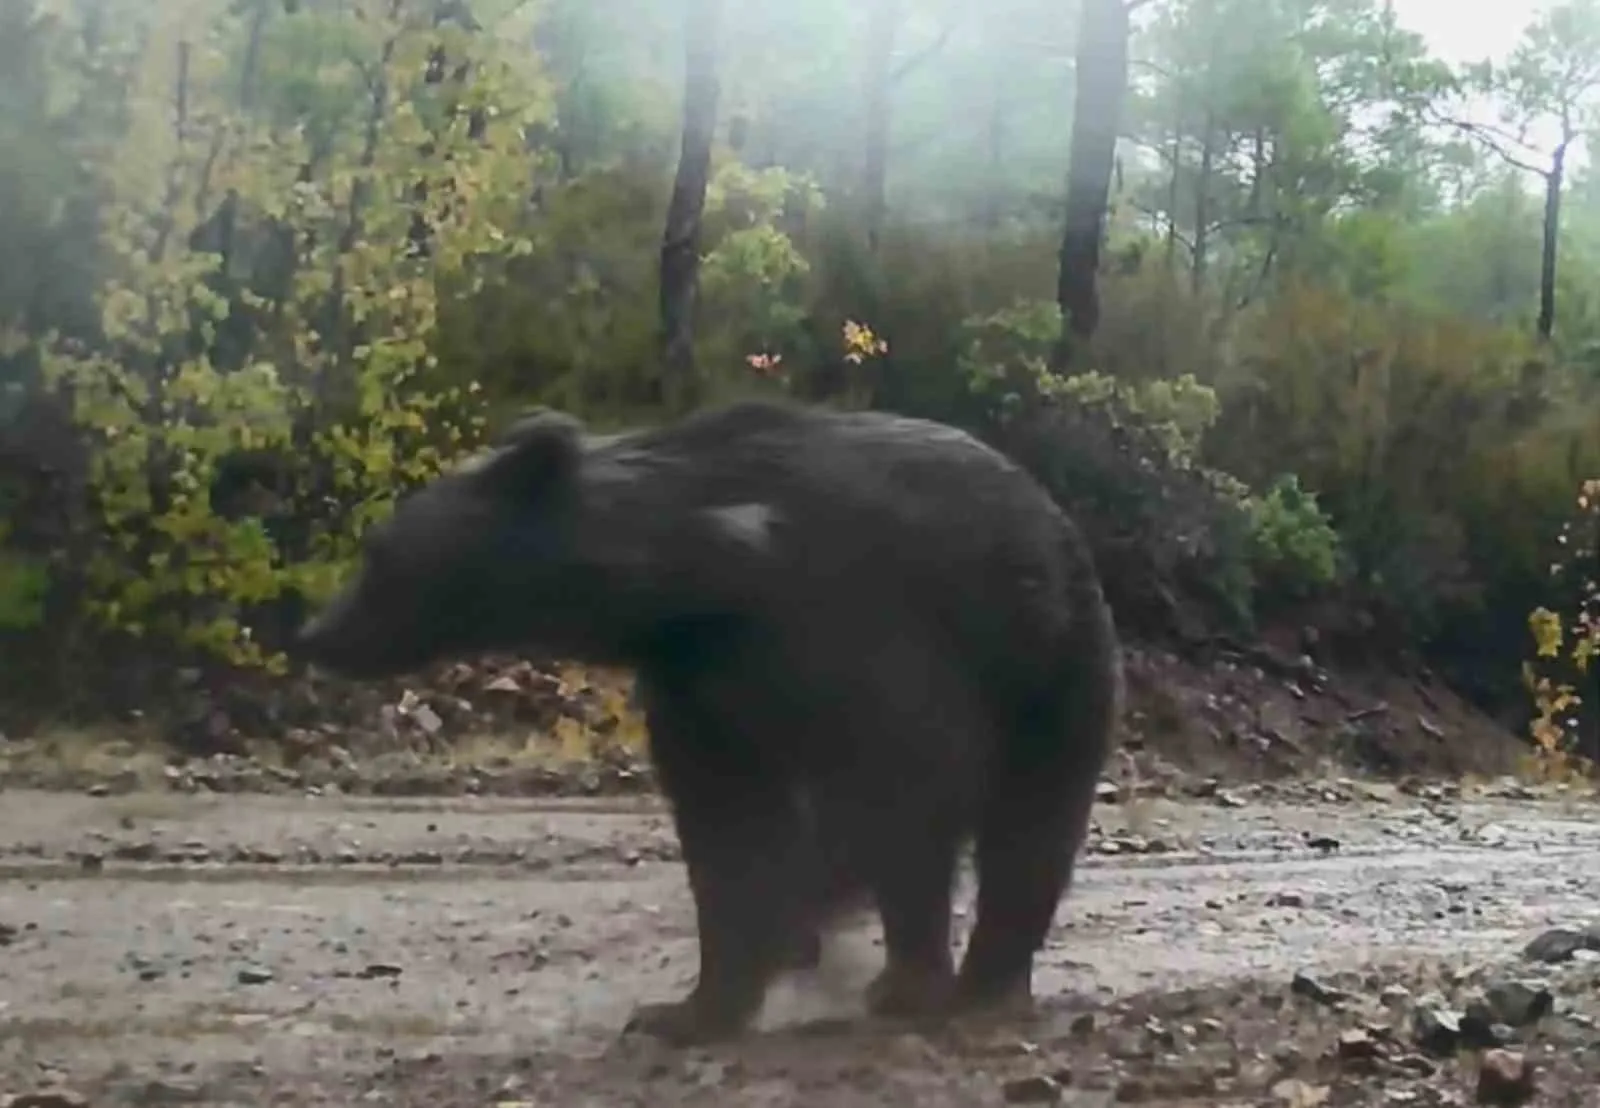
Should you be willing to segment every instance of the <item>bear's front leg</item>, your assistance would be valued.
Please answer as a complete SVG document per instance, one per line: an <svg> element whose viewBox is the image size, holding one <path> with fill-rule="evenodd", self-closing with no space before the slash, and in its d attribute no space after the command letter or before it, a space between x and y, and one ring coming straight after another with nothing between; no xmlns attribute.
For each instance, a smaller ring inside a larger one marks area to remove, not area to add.
<svg viewBox="0 0 1600 1108"><path fill-rule="evenodd" d="M726 1039L744 1031L759 1013L770 981L794 959L803 941L807 890L798 878L808 859L807 829L790 784L771 772L745 737L724 733L716 719L692 710L693 705L652 703L650 717L652 758L663 790L671 804L696 909L700 963L697 984L682 1001L643 1005L634 1012L627 1028L682 1045Z"/></svg>

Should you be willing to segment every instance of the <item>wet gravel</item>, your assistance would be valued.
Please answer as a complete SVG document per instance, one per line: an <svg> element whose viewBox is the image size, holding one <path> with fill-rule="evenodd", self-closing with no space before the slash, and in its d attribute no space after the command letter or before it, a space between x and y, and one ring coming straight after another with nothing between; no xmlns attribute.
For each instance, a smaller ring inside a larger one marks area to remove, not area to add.
<svg viewBox="0 0 1600 1108"><path fill-rule="evenodd" d="M1041 1007L1035 1020L925 1032L862 1020L857 993L881 957L872 926L841 937L821 972L782 983L756 1035L713 1051L673 1051L618 1033L634 1002L670 997L689 985L695 967L692 912L669 823L649 801L407 800L161 793L96 796L14 790L0 793L0 1093L60 1095L55 1104L733 1105L946 1106L1013 1103L1197 1105L1471 1105L1529 1081L1539 1104L1592 1106L1600 1080L1600 956L1583 932L1600 917L1600 828L1595 801L1405 792L1343 782L1244 796L1102 804L1095 837L1035 979ZM1525 944L1556 927L1571 928L1568 941L1551 940L1538 959L1524 958Z"/></svg>

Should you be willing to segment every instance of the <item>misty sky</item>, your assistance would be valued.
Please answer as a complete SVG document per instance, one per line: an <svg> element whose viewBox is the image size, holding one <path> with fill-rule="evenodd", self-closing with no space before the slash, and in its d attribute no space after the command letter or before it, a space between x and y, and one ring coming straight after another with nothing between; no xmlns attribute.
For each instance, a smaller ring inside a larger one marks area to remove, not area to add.
<svg viewBox="0 0 1600 1108"><path fill-rule="evenodd" d="M1547 0L1495 0L1485 3L1471 3L1464 0L1393 0L1394 9L1402 24L1424 35L1435 52L1451 62L1473 61L1486 57L1503 57L1533 15L1548 6Z"/></svg>
<svg viewBox="0 0 1600 1108"><path fill-rule="evenodd" d="M1433 51L1444 60L1454 63L1491 59L1503 60L1534 16L1550 6L1553 0L1486 0L1477 4L1465 0L1392 0L1396 14L1403 25L1424 35ZM1556 141L1554 123L1544 126L1535 126L1529 135L1535 146L1547 149ZM1567 165L1574 168L1593 162L1593 153L1581 143L1574 150ZM1471 114L1486 121L1492 121L1497 114L1492 105L1485 103Z"/></svg>

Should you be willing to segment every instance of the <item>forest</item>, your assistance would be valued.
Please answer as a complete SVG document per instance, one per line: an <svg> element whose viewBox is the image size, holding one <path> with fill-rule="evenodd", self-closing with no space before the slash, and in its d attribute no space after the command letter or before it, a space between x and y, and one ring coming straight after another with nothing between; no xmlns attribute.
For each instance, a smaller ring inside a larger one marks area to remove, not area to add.
<svg viewBox="0 0 1600 1108"><path fill-rule="evenodd" d="M1500 60L1448 65L1381 0L990 0L759 0L0 0L0 730L144 710L197 684L291 680L284 637L352 564L363 528L521 409L548 404L602 429L638 425L736 396L770 394L928 416L975 430L1035 469L1089 533L1125 636L1197 651L1217 641L1266 643L1331 664L1429 670L1542 747L1600 753L1595 654L1600 634L1600 182L1588 141L1600 120L1600 0L1569 0L1542 10Z"/></svg>

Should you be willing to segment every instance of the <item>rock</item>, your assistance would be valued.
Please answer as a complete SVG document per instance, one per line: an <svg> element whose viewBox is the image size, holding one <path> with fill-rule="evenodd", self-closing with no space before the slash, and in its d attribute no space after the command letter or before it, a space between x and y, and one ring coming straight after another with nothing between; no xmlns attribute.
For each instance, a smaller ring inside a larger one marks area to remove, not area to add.
<svg viewBox="0 0 1600 1108"><path fill-rule="evenodd" d="M1315 1086L1301 1080L1292 1078L1279 1081L1272 1086L1271 1093L1278 1103L1285 1108L1316 1108L1329 1102L1332 1090L1327 1086Z"/></svg>
<svg viewBox="0 0 1600 1108"><path fill-rule="evenodd" d="M1524 959L1549 964L1555 964L1571 961L1579 951L1591 951L1600 952L1600 924L1594 924L1584 929L1557 927L1546 931L1528 943L1523 952Z"/></svg>
<svg viewBox="0 0 1600 1108"><path fill-rule="evenodd" d="M235 976L239 984L246 985L263 985L273 981L276 977L271 970L264 967L251 965L242 967Z"/></svg>
<svg viewBox="0 0 1600 1108"><path fill-rule="evenodd" d="M202 1085L185 1083L162 1079L131 1083L120 1090L123 1099L129 1103L152 1108L161 1105L200 1104L208 1099L206 1090Z"/></svg>
<svg viewBox="0 0 1600 1108"><path fill-rule="evenodd" d="M1479 1104L1514 1108L1530 1101L1536 1090L1535 1072L1521 1053L1505 1050L1491 1050L1484 1054L1480 1066L1475 1098Z"/></svg>
<svg viewBox="0 0 1600 1108"><path fill-rule="evenodd" d="M1120 802L1122 798L1122 789L1112 781L1102 780L1096 785L1095 800L1100 803L1112 804Z"/></svg>
<svg viewBox="0 0 1600 1108"><path fill-rule="evenodd" d="M1366 1031L1360 1028L1343 1031L1339 1036L1336 1050L1339 1060L1347 1062L1364 1062L1371 1061L1381 1056L1382 1049L1379 1043Z"/></svg>
<svg viewBox="0 0 1600 1108"><path fill-rule="evenodd" d="M1461 1014L1438 1004L1429 1003L1419 1006L1414 1012L1412 1030L1414 1042L1424 1053L1438 1057L1453 1055L1460 1045L1462 1039Z"/></svg>
<svg viewBox="0 0 1600 1108"><path fill-rule="evenodd" d="M1410 991L1403 986L1396 984L1392 984L1383 988L1379 999L1382 1006L1389 1009L1399 1009L1409 1004L1413 997Z"/></svg>
<svg viewBox="0 0 1600 1108"><path fill-rule="evenodd" d="M1002 1091L1005 1102L1009 1104L1025 1104L1056 1103L1062 1099L1064 1090L1060 1082L1050 1075L1039 1074L1010 1080L1005 1083Z"/></svg>
<svg viewBox="0 0 1600 1108"><path fill-rule="evenodd" d="M401 966L389 963L373 963L365 966L358 976L364 979L391 979L398 978L403 971Z"/></svg>
<svg viewBox="0 0 1600 1108"><path fill-rule="evenodd" d="M0 1098L0 1108L88 1108L90 1101L83 1095L65 1088L54 1088L34 1091Z"/></svg>
<svg viewBox="0 0 1600 1108"><path fill-rule="evenodd" d="M1487 1002L1480 997L1470 1000L1461 1014L1459 1023L1460 1037L1459 1046L1475 1050L1481 1050L1504 1046L1510 1043L1514 1037L1514 1032L1505 1024L1495 1020L1493 1012Z"/></svg>
<svg viewBox="0 0 1600 1108"><path fill-rule="evenodd" d="M1554 998L1551 992L1543 983L1513 980L1494 983L1485 990L1483 999L1495 1021L1519 1028L1530 1026L1550 1014L1554 1008Z"/></svg>
<svg viewBox="0 0 1600 1108"><path fill-rule="evenodd" d="M1294 975L1290 988L1291 993L1331 1007L1338 1007L1348 999L1348 994L1341 990L1325 985L1303 970Z"/></svg>

